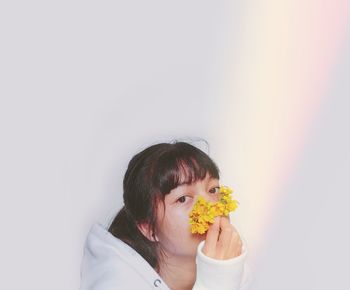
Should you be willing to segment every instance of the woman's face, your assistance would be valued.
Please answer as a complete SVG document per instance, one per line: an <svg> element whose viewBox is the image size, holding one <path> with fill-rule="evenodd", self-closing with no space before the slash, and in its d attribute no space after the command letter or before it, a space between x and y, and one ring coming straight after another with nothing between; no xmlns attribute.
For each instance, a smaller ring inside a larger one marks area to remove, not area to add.
<svg viewBox="0 0 350 290"><path fill-rule="evenodd" d="M166 195L164 200L165 208L165 213L164 210L164 206L162 202L159 203L157 211L157 238L168 255L175 256L180 256L195 257L198 244L205 239L205 234L201 235L197 234L192 234L190 230L189 217L190 212L194 204L199 196L202 195L206 200L215 202L219 200L219 179L211 178L208 173L203 180L199 180L189 185L185 184L179 186Z"/></svg>

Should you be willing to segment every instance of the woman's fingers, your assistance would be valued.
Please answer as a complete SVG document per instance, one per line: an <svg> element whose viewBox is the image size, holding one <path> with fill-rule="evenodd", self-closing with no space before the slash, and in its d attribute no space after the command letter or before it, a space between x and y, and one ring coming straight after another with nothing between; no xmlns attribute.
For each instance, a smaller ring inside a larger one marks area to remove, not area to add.
<svg viewBox="0 0 350 290"><path fill-rule="evenodd" d="M241 255L242 251L242 242L238 234L237 233L236 238L231 239L230 248L229 252L232 257L235 257Z"/></svg>
<svg viewBox="0 0 350 290"><path fill-rule="evenodd" d="M209 257L215 258L216 254L216 249L219 236L220 232L220 217L218 216L219 217L215 217L214 222L212 225L210 225L206 235L206 239L205 242L203 249L203 253Z"/></svg>
<svg viewBox="0 0 350 290"><path fill-rule="evenodd" d="M231 239L228 252L228 257L226 258L232 258L240 255L241 254L242 246L242 241L238 232L234 226L232 225L231 225L233 230L232 232Z"/></svg>
<svg viewBox="0 0 350 290"><path fill-rule="evenodd" d="M240 237L235 227L231 224L228 216L221 216L215 218L214 224L210 225L207 234L205 243L203 249L203 253L208 256L215 259L229 259L240 255L242 247L242 242Z"/></svg>
<svg viewBox="0 0 350 290"><path fill-rule="evenodd" d="M233 228L229 221L229 218L225 216L222 216L220 222L220 226L221 230L217 244L217 249L216 258L219 259L227 259L227 258L230 254L230 245L232 237L233 232Z"/></svg>

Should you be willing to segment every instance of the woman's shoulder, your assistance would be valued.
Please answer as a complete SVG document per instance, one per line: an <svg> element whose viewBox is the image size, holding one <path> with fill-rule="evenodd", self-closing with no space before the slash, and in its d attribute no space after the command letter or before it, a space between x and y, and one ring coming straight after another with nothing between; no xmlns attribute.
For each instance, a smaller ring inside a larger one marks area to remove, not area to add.
<svg viewBox="0 0 350 290"><path fill-rule="evenodd" d="M159 284L158 280L165 285L154 269L148 264L146 260L131 247L121 240L112 235L102 223L94 223L89 230L84 246L83 257L81 264L81 290L96 290L115 289L133 289L138 287L146 290L147 284L153 289L154 283ZM169 288L157 288L155 289L167 289Z"/></svg>
<svg viewBox="0 0 350 290"><path fill-rule="evenodd" d="M108 257L117 255L122 257L127 256L138 256L138 253L131 247L123 241L118 238L114 236L107 230L106 226L98 222L93 224L90 229L87 235L86 241L84 247L84 251L90 252L94 254L95 259L99 258L103 258L104 262L107 254L107 258Z"/></svg>

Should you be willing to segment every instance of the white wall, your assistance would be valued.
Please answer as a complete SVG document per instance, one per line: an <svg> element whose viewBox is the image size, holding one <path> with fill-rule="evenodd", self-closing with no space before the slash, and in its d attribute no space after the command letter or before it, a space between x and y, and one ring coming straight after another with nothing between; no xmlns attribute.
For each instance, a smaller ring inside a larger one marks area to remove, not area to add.
<svg viewBox="0 0 350 290"><path fill-rule="evenodd" d="M147 146L160 141L169 141L175 138L205 138L210 144L210 153L222 169L225 182L231 183L230 165L225 163L229 148L225 147L226 134L235 134L230 130L235 124L227 124L227 115L236 102L229 87L235 53L245 29L239 22L247 6L229 1L129 1L125 2L83 1L13 1L0 4L0 98L1 159L0 208L1 243L0 252L0 289L77 289L79 285L79 269L84 240L91 223L97 220L104 222L121 206L121 182L128 162L135 153ZM349 133L348 96L350 92L347 77L350 72L349 49L345 49L339 60L326 104L318 116L306 148L289 181L283 188L283 197L256 257L255 289L345 289L350 286L346 278L346 263L349 259L349 237L346 221L350 219L348 211ZM241 200L249 200L242 191L237 193ZM244 233L245 218L238 222ZM232 184L239 186L239 181L232 179Z"/></svg>
<svg viewBox="0 0 350 290"><path fill-rule="evenodd" d="M209 1L180 2L148 1L109 2L93 1L17 1L0 4L1 38L1 115L1 251L1 289L77 289L79 285L79 269L83 244L91 223L97 220L104 221L121 206L121 181L128 161L136 152L150 144L175 138L204 138L214 144L212 121L217 117L216 98L221 76L224 72L226 58L222 56L230 49L231 26L228 11L229 1L219 4Z"/></svg>
<svg viewBox="0 0 350 290"><path fill-rule="evenodd" d="M254 288L258 290L273 289L350 289L350 283L348 278L349 270L348 263L350 259L350 234L348 222L350 218L348 206L350 202L349 178L350 166L350 131L349 127L350 121L349 112L350 102L349 98L350 88L349 80L350 70L350 34L348 34L345 46L338 58L337 64L332 77L333 81L327 94L327 98L320 111L309 135L307 145L299 158L299 162L288 182L281 191L284 197L281 201L274 216L272 225L267 235L264 246L262 246L255 276L256 284Z"/></svg>

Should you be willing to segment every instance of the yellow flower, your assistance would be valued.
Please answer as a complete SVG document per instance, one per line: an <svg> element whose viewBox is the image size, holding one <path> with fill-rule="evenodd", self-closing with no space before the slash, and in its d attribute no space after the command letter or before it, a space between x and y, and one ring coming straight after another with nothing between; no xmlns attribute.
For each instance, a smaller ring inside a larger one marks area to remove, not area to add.
<svg viewBox="0 0 350 290"><path fill-rule="evenodd" d="M194 235L194 233L204 234L208 229L210 224L214 223L214 218L221 215L228 216L231 211L235 211L237 208L239 203L237 200L233 200L231 196L233 190L226 186L220 186L220 200L217 202L209 202L204 199L201 195L197 200L192 209L189 216L189 222L191 226L191 231Z"/></svg>

